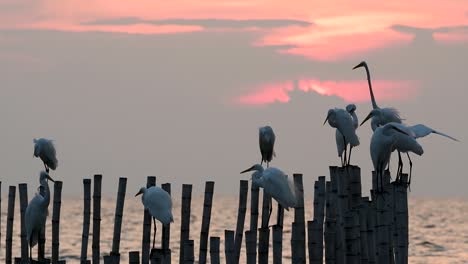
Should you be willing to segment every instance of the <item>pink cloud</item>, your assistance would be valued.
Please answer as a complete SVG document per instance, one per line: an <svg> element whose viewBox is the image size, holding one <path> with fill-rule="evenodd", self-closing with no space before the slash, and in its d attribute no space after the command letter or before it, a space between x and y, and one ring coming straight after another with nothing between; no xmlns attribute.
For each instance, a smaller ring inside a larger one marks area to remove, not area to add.
<svg viewBox="0 0 468 264"><path fill-rule="evenodd" d="M296 89L306 92L315 92L321 95L328 96L336 96L342 98L344 101L358 103L370 100L369 92L367 84L367 81L321 81L314 79L300 79ZM273 83L260 85L255 88L253 92L239 97L235 99L236 103L244 105L264 105L277 102L286 103L290 101L289 93L295 90L293 81L284 81L286 82ZM418 84L413 81L402 81L380 80L375 80L373 83L374 92L379 101L394 100L403 100L416 96L418 89Z"/></svg>
<svg viewBox="0 0 468 264"><path fill-rule="evenodd" d="M464 31L459 31L455 32L441 33L437 32L433 34L433 38L437 41L445 44L464 43L468 43L468 30Z"/></svg>

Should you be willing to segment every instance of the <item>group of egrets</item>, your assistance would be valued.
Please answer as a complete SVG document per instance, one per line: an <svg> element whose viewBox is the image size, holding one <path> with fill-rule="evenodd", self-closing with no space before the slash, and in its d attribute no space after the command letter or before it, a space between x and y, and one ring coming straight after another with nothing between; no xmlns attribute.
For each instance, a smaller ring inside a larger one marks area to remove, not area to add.
<svg viewBox="0 0 468 264"><path fill-rule="evenodd" d="M366 71L371 100L373 109L362 122L361 125L371 118L371 126L373 133L370 144L370 152L372 161L377 177L378 192L383 190L383 175L390 161L391 152L397 151L399 160L396 176L396 183L400 182L403 169L403 163L401 157L401 153L406 153L409 161L410 168L409 172L408 187L411 183L412 163L409 152L419 155L423 155L423 149L416 139L433 133L441 135L456 141L458 140L445 134L435 130L422 124L410 126L403 124L398 111L394 108L380 108L377 104L374 97L369 69L367 63L363 61L352 69L364 67ZM359 145L359 139L356 134L356 130L358 127L358 122L355 105L351 104L344 109L333 108L328 111L327 117L324 123L328 122L332 127L336 128L336 140L338 155L341 159L342 166L349 165L352 148ZM346 163L346 151L348 144L350 148L348 159Z"/></svg>

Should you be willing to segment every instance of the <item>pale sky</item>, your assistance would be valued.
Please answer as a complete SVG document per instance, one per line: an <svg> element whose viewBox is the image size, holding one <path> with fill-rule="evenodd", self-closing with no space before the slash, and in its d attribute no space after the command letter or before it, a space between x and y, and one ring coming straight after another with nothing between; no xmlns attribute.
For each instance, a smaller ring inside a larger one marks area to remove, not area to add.
<svg viewBox="0 0 468 264"><path fill-rule="evenodd" d="M238 194L238 180L250 177L238 173L259 161L258 128L267 124L272 126L277 136L276 157L271 164L288 173L303 173L308 195L313 193L313 182L320 175L328 175L328 166L340 164L336 153L334 129L322 125L329 108L342 107L351 102L356 103L358 116L362 120L371 109L364 69L352 70L362 59L369 63L378 105L397 107L407 124L423 124L462 140L457 143L434 134L419 140L425 151L423 157L413 156L414 171L411 197L468 197L465 171L468 127L465 123L468 76L468 6L466 1L403 1L379 2L362 0L354 1L266 1L262 0L218 1L119 1L101 0L86 2L73 0L51 1L0 0L0 115L3 142L0 147L2 194L6 194L8 185L26 182L35 190L42 163L33 157L33 137L46 137L56 140L59 166L51 177L64 181L64 195L82 195L82 178L102 172L104 194L115 196L119 176L129 177L127 192L132 195L145 183L147 174L158 176L158 183L171 182L177 194L183 183L194 183L195 195L201 195L205 180L216 180L215 194ZM357 129L362 144L353 150L352 162L362 168L363 190L368 191L372 167L369 150L371 131L369 123Z"/></svg>

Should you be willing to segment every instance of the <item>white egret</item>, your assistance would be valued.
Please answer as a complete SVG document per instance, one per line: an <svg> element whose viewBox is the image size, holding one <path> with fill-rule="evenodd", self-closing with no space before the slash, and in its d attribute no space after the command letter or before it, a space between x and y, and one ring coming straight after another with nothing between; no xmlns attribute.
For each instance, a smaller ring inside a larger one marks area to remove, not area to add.
<svg viewBox="0 0 468 264"><path fill-rule="evenodd" d="M274 148L275 139L275 135L272 128L269 126L265 126L260 128L259 129L259 142L260 150L262 158L261 163L261 164L266 161L267 167L269 167L269 163L275 155Z"/></svg>
<svg viewBox="0 0 468 264"><path fill-rule="evenodd" d="M142 187L139 191L135 196L142 194L141 200L144 206L145 210L148 210L153 219L154 228L153 241L153 248L155 247L156 225L155 219L159 220L163 225L167 225L173 222L172 207L172 202L170 194L161 188L156 186L153 186L149 188Z"/></svg>
<svg viewBox="0 0 468 264"><path fill-rule="evenodd" d="M251 171L255 171L252 175L252 184L263 188L265 193L266 193L276 200L280 206L289 211L289 208L294 208L296 205L296 194L295 189L293 184L282 171L276 168L272 167L265 169L260 164L256 164L251 167L241 172L241 174ZM271 215L272 208L270 205L270 211L268 219L269 219Z"/></svg>
<svg viewBox="0 0 468 264"><path fill-rule="evenodd" d="M47 180L54 181L47 172L41 170L40 177L40 188L43 192L38 192L34 197L29 203L26 209L25 218L25 222L27 237L28 244L30 248L30 259L32 259L32 249L38 242L39 236L43 230L48 214L48 208L50 201L50 191L49 186Z"/></svg>
<svg viewBox="0 0 468 264"><path fill-rule="evenodd" d="M373 93L370 74L367 63L363 61L357 65L352 69L355 69L360 67L364 67L366 71L369 89L373 108L372 112L373 110L371 125L372 130L375 131L377 127L382 126L390 122L402 123L402 119L398 111L394 108L380 108L377 104ZM370 117L368 116L366 119Z"/></svg>
<svg viewBox="0 0 468 264"><path fill-rule="evenodd" d="M356 134L355 127L355 123L351 114L343 109L335 108L328 111L327 117L324 122L324 126L327 120L331 127L336 128L343 137L343 142L342 146L344 146L344 162L342 162L342 166L346 164L346 148L349 143L350 149L348 161L348 165L351 157L352 148L359 145L359 139ZM339 153L341 146L337 146ZM337 145L342 143L337 140ZM357 116L356 119L357 122Z"/></svg>
<svg viewBox="0 0 468 264"><path fill-rule="evenodd" d="M409 151L413 152L419 155L423 155L423 150L415 138L408 134L407 131L401 129L397 124L392 122L377 128L372 135L370 146L370 153L377 179L377 187L378 191L383 190L383 175L385 168L388 164L392 152L399 141L403 146L402 151L408 152Z"/></svg>
<svg viewBox="0 0 468 264"><path fill-rule="evenodd" d="M335 136L338 154L341 160L342 166L346 166L346 158L345 156L343 160L343 154L345 151L347 146L345 145L344 138L340 131L337 128L335 131ZM355 112L356 108L355 104L348 104L346 107L346 111L352 116L354 129L356 130L359 125L358 118ZM348 166L350 163L350 159L348 159Z"/></svg>
<svg viewBox="0 0 468 264"><path fill-rule="evenodd" d="M35 157L39 157L43 162L45 167L46 172L49 173L49 168L53 170L57 169L58 163L56 156L56 151L54 146L53 141L45 138L38 138L40 139L35 139L33 140L34 144L34 155Z"/></svg>

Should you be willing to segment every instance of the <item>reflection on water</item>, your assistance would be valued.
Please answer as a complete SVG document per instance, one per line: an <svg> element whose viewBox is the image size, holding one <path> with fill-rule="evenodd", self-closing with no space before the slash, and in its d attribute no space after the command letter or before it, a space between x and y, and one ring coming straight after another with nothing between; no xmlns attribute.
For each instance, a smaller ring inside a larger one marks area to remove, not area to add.
<svg viewBox="0 0 468 264"><path fill-rule="evenodd" d="M447 200L410 199L410 263L468 263L468 201L455 199ZM66 199L62 203L61 217L60 252L62 258L77 264L81 250L82 220L83 215L82 201ZM122 226L121 247L123 264L127 261L129 251L141 251L142 212L143 208L139 199L132 198L125 200L124 221ZM223 259L224 251L223 242L225 229L235 229L238 203L237 198L223 198L215 197L213 206L210 230L210 236L218 236L222 237L220 252ZM101 240L101 254L107 254L111 251L115 203L115 199L103 199L102 203ZM203 202L202 198L194 198L192 201L190 238L195 240L195 252L198 257L198 250ZM175 222L171 227L171 246L174 261L178 259L179 244L180 200L175 200L174 205L174 212ZM290 226L293 216L293 212L285 212L284 249L283 257L290 260ZM7 197L2 198L2 236L0 262L4 262ZM19 256L20 250L19 225L19 209L15 208L15 215L13 256ZM47 230L48 240L47 238L46 254L50 257L50 250L51 220L49 215ZM312 200L305 203L306 219L312 219ZM90 234L88 253L89 259L91 255L91 244L92 234ZM241 260L245 262L245 249L243 248ZM246 228L248 228L249 214L246 215ZM158 226L158 243L160 238L160 226ZM276 220L273 215L271 221Z"/></svg>

